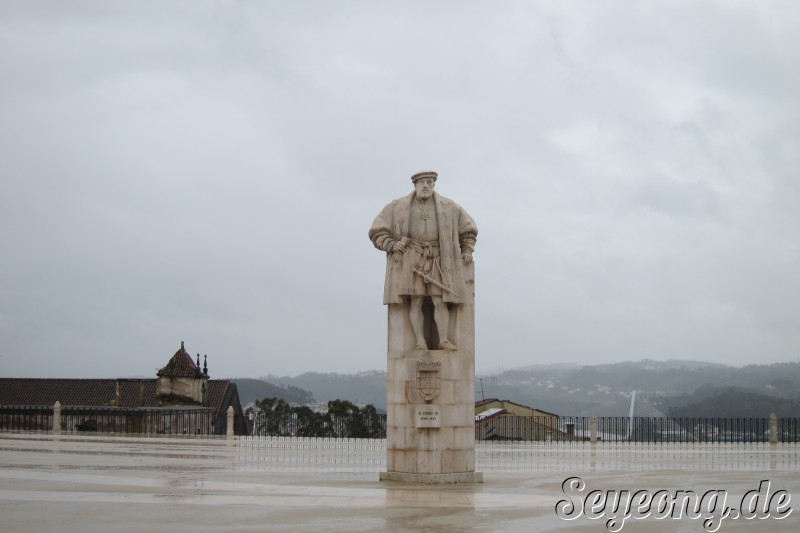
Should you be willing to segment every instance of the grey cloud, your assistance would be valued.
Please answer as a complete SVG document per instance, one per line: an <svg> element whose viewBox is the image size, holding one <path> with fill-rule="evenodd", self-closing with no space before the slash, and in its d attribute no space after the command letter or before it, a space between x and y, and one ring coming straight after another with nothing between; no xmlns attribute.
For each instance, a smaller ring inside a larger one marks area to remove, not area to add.
<svg viewBox="0 0 800 533"><path fill-rule="evenodd" d="M410 174L425 167L440 171L438 190L465 206L478 222L478 369L569 359L586 362L642 357L687 357L737 363L794 360L798 349L798 299L797 130L797 8L765 3L697 2L686 4L512 2L500 8L484 2L396 3L268 3L246 2L133 4L5 2L0 9L1 67L0 98L0 331L3 374L26 376L150 375L185 340L190 351L208 353L214 376L243 376L382 368L385 363L385 308L380 304L384 259L365 238L370 221L387 201L411 191Z"/></svg>

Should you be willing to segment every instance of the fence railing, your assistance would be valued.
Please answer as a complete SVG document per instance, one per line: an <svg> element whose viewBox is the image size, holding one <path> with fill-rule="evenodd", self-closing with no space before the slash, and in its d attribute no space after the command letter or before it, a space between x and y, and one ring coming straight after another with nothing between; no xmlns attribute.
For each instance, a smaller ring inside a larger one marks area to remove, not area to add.
<svg viewBox="0 0 800 533"><path fill-rule="evenodd" d="M386 415L358 413L348 414L310 413L304 416L295 413L279 414L266 414L257 410L250 421L249 433L254 436L308 437L323 438L386 438Z"/></svg>
<svg viewBox="0 0 800 533"><path fill-rule="evenodd" d="M800 443L800 418L755 417L751 418L667 417L573 417L504 415L475 419L475 440L484 441L654 443ZM129 408L86 406L58 406L0 406L0 431L116 433L163 435L206 435L223 434L211 408ZM251 434L255 436L382 439L386 437L386 415L325 415L307 419L292 415L275 417L257 416L249 421Z"/></svg>
<svg viewBox="0 0 800 533"><path fill-rule="evenodd" d="M573 417L504 415L475 420L475 440L544 441L574 442L589 441L595 442L670 443L743 443L800 442L800 419L771 417L729 418L697 417Z"/></svg>
<svg viewBox="0 0 800 533"><path fill-rule="evenodd" d="M214 414L213 409L192 407L182 408L126 408L99 406L0 406L0 431L24 431L43 432L50 431L179 435L215 435Z"/></svg>

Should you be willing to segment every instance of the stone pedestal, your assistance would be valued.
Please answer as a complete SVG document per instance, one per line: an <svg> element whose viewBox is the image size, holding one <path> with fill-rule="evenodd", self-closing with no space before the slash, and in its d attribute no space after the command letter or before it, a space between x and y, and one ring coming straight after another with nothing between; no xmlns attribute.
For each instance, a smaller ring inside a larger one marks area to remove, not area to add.
<svg viewBox="0 0 800 533"><path fill-rule="evenodd" d="M408 314L408 304L390 304L388 309L387 420L387 471L380 474L381 480L427 483L447 483L482 482L482 473L475 472L474 411L475 382L474 375L474 266L465 267L466 285L465 303L450 306L450 325L448 338L456 344L458 350L448 351L438 349L414 350L415 341ZM431 304L424 304L426 337L429 348L438 347L438 342Z"/></svg>

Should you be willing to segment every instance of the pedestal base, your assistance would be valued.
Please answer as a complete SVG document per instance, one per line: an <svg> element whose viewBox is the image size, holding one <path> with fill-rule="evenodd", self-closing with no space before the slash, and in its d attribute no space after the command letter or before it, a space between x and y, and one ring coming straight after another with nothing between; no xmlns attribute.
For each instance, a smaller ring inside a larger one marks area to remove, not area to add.
<svg viewBox="0 0 800 533"><path fill-rule="evenodd" d="M380 472L379 477L379 481L396 481L409 483L432 484L446 484L469 483L483 483L483 472L477 472L446 473L442 474L420 474L397 472Z"/></svg>
<svg viewBox="0 0 800 533"><path fill-rule="evenodd" d="M482 483L483 475L475 471L474 285L473 264L465 268L465 290L462 303L450 305L447 338L454 344L453 349L433 349L439 342L434 305L423 301L424 322L427 326L425 338L428 348L417 348L416 335L411 325L409 303L396 303L388 305L387 398L387 454L386 471L380 474L380 480L430 484Z"/></svg>

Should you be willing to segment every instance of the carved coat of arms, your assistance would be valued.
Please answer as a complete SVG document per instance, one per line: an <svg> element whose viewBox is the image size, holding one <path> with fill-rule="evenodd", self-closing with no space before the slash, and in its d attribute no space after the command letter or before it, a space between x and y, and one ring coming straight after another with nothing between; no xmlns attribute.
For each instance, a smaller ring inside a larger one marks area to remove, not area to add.
<svg viewBox="0 0 800 533"><path fill-rule="evenodd" d="M416 389L419 395L426 401L431 401L439 396L441 387L440 371L441 367L441 360L417 360L416 365Z"/></svg>

